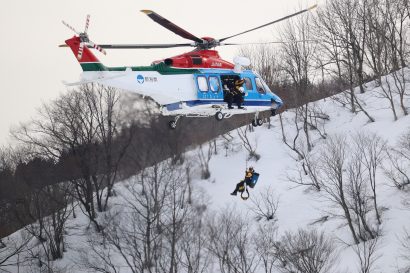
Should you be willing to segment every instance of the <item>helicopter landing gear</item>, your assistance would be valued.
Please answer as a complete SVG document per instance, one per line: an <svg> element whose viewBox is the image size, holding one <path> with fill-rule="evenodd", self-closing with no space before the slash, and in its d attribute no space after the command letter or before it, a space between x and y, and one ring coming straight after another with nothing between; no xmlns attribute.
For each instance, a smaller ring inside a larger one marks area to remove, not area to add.
<svg viewBox="0 0 410 273"><path fill-rule="evenodd" d="M176 129L178 120L179 120L180 116L176 116L175 119L170 121L169 124L169 128L173 130Z"/></svg>
<svg viewBox="0 0 410 273"><path fill-rule="evenodd" d="M254 120L253 118L252 123L253 127L255 127L263 125L264 121L263 120L259 118L259 112L256 112L255 115Z"/></svg>
<svg viewBox="0 0 410 273"><path fill-rule="evenodd" d="M263 123L264 123L262 119L256 119L252 120L252 125L255 127L263 125Z"/></svg>
<svg viewBox="0 0 410 273"><path fill-rule="evenodd" d="M276 109L272 108L271 111L271 116L275 116L276 114Z"/></svg>
<svg viewBox="0 0 410 273"><path fill-rule="evenodd" d="M221 111L217 111L215 114L215 117L217 121L221 121L224 117L224 115Z"/></svg>

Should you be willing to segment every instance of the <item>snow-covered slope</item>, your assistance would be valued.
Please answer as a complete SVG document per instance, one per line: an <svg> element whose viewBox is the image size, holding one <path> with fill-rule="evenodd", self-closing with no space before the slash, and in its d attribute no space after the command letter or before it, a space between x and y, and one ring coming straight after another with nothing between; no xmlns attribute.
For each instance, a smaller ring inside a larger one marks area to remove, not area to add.
<svg viewBox="0 0 410 273"><path fill-rule="evenodd" d="M269 187L279 200L277 214L278 237L288 231L295 231L301 228L316 228L325 232L329 237L338 238L335 243L339 249L338 269L344 272L358 272L358 259L353 247L347 245L353 243L350 233L342 218L329 217L327 221L314 224L316 220L332 214L335 209L321 193L305 186L297 186L288 179L301 164L295 153L284 144L279 119L277 115L271 121L272 126L268 128L267 124L247 133L251 143L257 146L256 152L261 156L259 161L248 160L248 153L244 148L237 132L232 132L233 140L228 141L222 138L217 139L217 154L212 156L210 164L211 178L202 181L197 173L194 178L193 186L201 191L209 203L209 210L217 212L227 207L232 207L249 217L249 222L256 222L249 210L251 200L244 201L238 196L230 196L236 184L243 178L246 166L253 166L261 176L255 188L250 190L251 198L265 192ZM376 96L378 88L374 82L367 85L366 93L357 95L367 111L376 121L371 123L363 113L354 114L335 100L328 98L314 104L330 117L322 129L328 138L337 135L344 135L348 144L353 145L351 137L361 132L376 133L391 145L395 145L399 136L410 129L410 116L403 116L398 106L399 119L395 122L387 100ZM377 174L378 182L377 187L379 207L383 207L381 231L382 235L378 244L378 253L373 272L397 272L397 266L401 266L400 253L400 241L403 236L404 228L410 227L410 209L403 203L409 195L397 189L387 180L382 171ZM68 229L67 240L68 248L63 259L54 263L57 267L66 269L70 272L90 272L80 266L78 260L88 251L86 242L90 237L90 231L86 217L81 215L75 219L70 219L67 225ZM281 114L288 139L291 143L294 131L291 126L295 114L293 110ZM324 146L325 140L312 129L311 134L313 146L312 153L318 153ZM124 192L127 184L133 183L133 180L115 185L117 192ZM120 194L112 199L112 204L122 204L124 196ZM194 161L198 150L188 152L187 158ZM17 272L17 268L8 268L13 272ZM125 267L119 272L128 272ZM410 105L410 99L405 102Z"/></svg>

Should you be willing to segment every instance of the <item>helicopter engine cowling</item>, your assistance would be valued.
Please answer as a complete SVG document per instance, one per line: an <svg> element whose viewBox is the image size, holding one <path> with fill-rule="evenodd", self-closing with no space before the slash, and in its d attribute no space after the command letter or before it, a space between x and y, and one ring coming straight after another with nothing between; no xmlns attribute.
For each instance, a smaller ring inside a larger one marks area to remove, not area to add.
<svg viewBox="0 0 410 273"><path fill-rule="evenodd" d="M166 65L174 67L183 68L200 68L233 69L235 65L231 63L220 58L218 52L214 50L201 50L199 51L194 51L186 53L176 56L162 60L156 61L154 63L164 62Z"/></svg>

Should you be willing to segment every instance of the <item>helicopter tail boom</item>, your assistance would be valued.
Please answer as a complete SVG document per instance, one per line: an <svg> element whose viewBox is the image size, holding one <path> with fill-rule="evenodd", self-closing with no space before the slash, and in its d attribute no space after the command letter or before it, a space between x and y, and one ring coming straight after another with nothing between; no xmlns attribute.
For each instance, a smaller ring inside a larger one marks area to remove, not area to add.
<svg viewBox="0 0 410 273"><path fill-rule="evenodd" d="M84 72L85 71L106 71L107 69L91 51L87 46L80 47L81 41L80 37L76 36L75 36L71 38L65 41L65 42L70 48L80 64ZM83 53L79 54L79 52L81 49ZM79 59L78 56L82 56Z"/></svg>

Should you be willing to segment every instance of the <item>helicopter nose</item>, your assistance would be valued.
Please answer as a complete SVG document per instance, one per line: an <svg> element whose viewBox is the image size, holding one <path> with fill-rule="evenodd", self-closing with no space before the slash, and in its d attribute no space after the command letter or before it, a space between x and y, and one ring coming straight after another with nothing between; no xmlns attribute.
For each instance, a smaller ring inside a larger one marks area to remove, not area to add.
<svg viewBox="0 0 410 273"><path fill-rule="evenodd" d="M278 109L283 105L283 102L279 99L280 100L276 100L272 98L271 100L271 104L272 108L273 109L277 110Z"/></svg>

